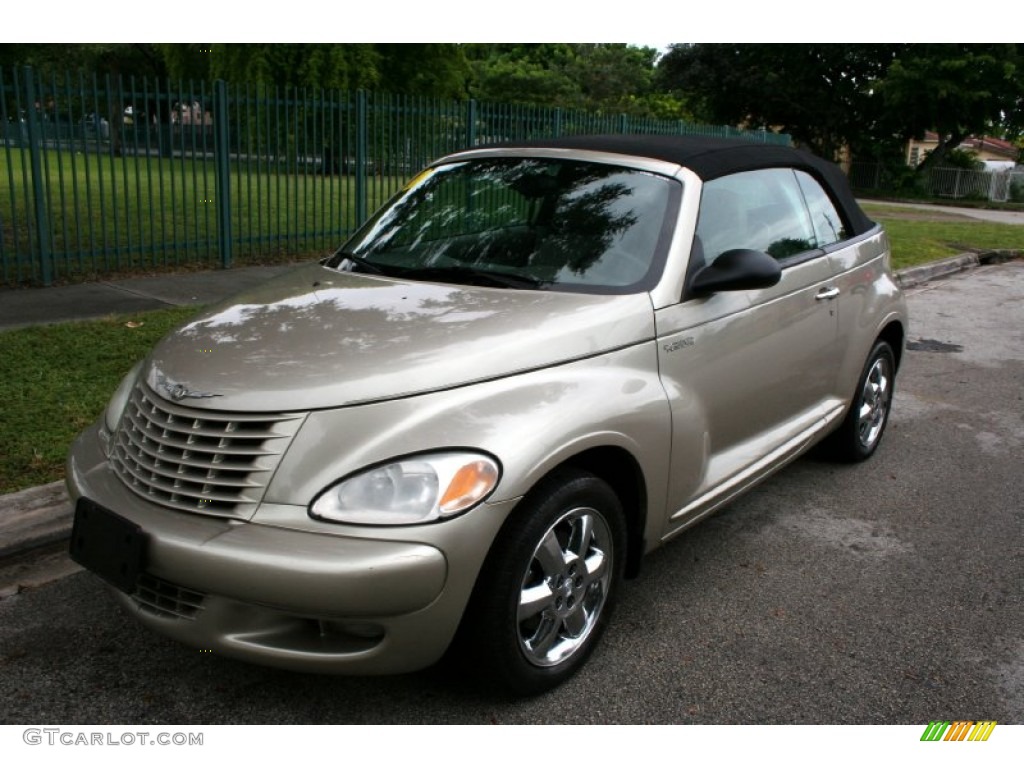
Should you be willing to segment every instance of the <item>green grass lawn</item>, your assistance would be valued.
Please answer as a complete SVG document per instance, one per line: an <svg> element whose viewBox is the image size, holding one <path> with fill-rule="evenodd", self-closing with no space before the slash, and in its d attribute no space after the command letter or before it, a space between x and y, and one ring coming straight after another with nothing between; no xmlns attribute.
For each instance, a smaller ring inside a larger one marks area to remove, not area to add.
<svg viewBox="0 0 1024 768"><path fill-rule="evenodd" d="M77 433L100 415L121 378L169 329L198 311L196 307L186 307L93 321L44 326L0 332L0 440L0 494L54 481L63 477L65 460L71 441ZM127 322L142 322L140 327L128 327Z"/></svg>
<svg viewBox="0 0 1024 768"><path fill-rule="evenodd" d="M944 220L940 213L930 218L924 212L887 206L866 204L864 209L868 216L884 226L891 240L894 268L900 269L942 259L960 254L969 249L1010 249L1024 251L1024 226L992 223L969 219L959 220L953 215Z"/></svg>

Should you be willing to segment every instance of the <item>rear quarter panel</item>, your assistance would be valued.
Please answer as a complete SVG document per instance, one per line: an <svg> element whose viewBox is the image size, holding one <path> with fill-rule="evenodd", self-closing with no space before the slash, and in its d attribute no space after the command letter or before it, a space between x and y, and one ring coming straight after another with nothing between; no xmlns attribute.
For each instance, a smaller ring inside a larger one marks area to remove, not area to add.
<svg viewBox="0 0 1024 768"><path fill-rule="evenodd" d="M828 256L835 274L834 284L840 289L838 305L839 323L837 344L843 352L837 375L837 389L847 402L851 401L861 372L872 346L884 328L892 322L901 323L905 337L907 321L906 301L891 269L889 238L879 225L863 237L832 252ZM903 350L896 350L898 357Z"/></svg>

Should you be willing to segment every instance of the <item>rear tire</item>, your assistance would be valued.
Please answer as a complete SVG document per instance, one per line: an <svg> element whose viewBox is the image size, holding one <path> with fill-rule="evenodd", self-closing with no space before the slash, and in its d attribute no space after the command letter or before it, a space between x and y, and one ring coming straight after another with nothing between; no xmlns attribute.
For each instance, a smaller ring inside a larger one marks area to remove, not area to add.
<svg viewBox="0 0 1024 768"><path fill-rule="evenodd" d="M589 657L608 621L623 573L626 532L620 500L605 481L589 473L559 470L540 483L518 506L500 532L478 580L455 649L460 661L469 661L472 677L483 678L516 695L533 695L555 687L573 675Z"/></svg>
<svg viewBox="0 0 1024 768"><path fill-rule="evenodd" d="M854 399L842 425L823 442L823 450L833 459L852 463L866 460L874 453L880 442L888 421L894 389L896 368L892 347L886 341L878 340L873 347L860 377Z"/></svg>

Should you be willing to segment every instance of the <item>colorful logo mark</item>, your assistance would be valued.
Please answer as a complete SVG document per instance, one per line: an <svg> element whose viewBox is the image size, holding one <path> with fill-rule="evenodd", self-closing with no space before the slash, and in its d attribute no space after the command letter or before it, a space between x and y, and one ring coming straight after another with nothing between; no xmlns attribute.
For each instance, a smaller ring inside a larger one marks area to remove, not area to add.
<svg viewBox="0 0 1024 768"><path fill-rule="evenodd" d="M931 721L926 728L920 740L925 741L987 741L996 725L996 721Z"/></svg>

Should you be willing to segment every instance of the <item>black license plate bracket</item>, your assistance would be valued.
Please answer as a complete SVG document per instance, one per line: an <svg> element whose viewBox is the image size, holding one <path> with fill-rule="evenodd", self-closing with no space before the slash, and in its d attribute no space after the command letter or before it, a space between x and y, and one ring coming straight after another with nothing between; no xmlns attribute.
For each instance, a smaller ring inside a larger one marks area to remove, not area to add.
<svg viewBox="0 0 1024 768"><path fill-rule="evenodd" d="M86 498L80 498L76 505L69 552L71 559L99 576L118 589L129 594L134 592L138 577L145 567L147 538L141 527Z"/></svg>

